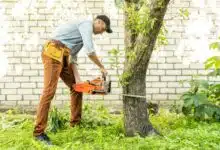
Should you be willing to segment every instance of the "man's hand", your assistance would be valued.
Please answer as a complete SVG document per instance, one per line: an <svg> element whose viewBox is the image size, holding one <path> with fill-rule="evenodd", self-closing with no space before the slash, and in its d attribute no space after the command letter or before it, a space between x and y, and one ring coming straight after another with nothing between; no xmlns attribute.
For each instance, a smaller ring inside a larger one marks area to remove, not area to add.
<svg viewBox="0 0 220 150"><path fill-rule="evenodd" d="M106 69L104 68L100 68L100 70L102 74L103 77L106 77L107 75L108 74Z"/></svg>

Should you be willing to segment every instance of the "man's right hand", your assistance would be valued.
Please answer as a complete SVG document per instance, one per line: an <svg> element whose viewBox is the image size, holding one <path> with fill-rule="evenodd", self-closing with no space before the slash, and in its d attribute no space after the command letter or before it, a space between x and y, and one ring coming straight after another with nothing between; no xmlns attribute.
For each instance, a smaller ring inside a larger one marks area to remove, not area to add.
<svg viewBox="0 0 220 150"><path fill-rule="evenodd" d="M103 77L106 77L108 73L106 69L104 68L100 68L100 70L102 74Z"/></svg>

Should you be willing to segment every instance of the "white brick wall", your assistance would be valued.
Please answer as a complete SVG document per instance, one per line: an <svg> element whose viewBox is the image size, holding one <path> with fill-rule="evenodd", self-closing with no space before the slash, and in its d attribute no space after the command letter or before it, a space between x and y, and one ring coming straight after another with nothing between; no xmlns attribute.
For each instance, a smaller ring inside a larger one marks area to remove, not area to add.
<svg viewBox="0 0 220 150"><path fill-rule="evenodd" d="M2 0L1 5L6 10L2 12L0 6L0 20L2 15L6 17L5 24L0 24L0 30L3 25L8 27L7 35L9 39L8 42L3 45L0 44L0 52L4 51L8 58L8 69L6 75L0 78L0 105L37 105L43 88L43 66L41 60L41 46L46 38L50 37L52 29L64 20L73 19L85 15L92 15L93 17L100 13L110 14L112 27L114 31L112 35L105 34L101 37L95 37L95 44L101 49L97 53L102 57L102 61L108 70L112 83L112 93L105 96L97 96L85 95L83 99L87 101L104 100L108 104L121 104L121 97L122 90L118 85L117 71L111 68L108 51L114 48L118 48L122 51L124 48L124 30L123 11L111 12L111 8L108 9L104 8L106 2L112 2L101 0L86 0L66 1L56 0L53 9L46 9L46 1L38 0L32 12L28 12L22 17L12 18L12 10L15 4L20 1L14 0ZM188 47L184 47L185 51L182 56L177 56L178 48L182 40L189 37L185 31L190 20L185 20L180 17L172 18L177 15L179 8L188 8L191 14L207 14L216 22L216 26L212 28L212 32L208 33L209 40L216 39L219 30L220 16L217 10L220 8L220 0L217 0L216 10L208 8L199 8L198 4L194 1L186 0L175 0L170 3L165 19L168 32L168 45L160 48L160 50L154 51L147 71L146 84L147 99L155 102L162 101L163 103L179 99L180 95L189 88L188 84L181 85L178 81L192 79L192 75L201 74L200 79L208 79L214 82L220 82L220 78L205 77L207 71L205 71L202 63L196 63L190 62L189 66L179 58L183 58L192 51ZM95 72L97 69L85 55L81 53L78 59L79 67L78 67L83 80L96 78ZM66 94L68 90L65 84L59 79L58 88L53 103L56 105L62 105L69 101L69 96ZM206 1L205 7L208 6L209 1ZM124 58L120 58L120 62L124 62ZM58 9L63 10L58 13ZM65 3L73 3L68 5ZM38 36L36 39L34 36Z"/></svg>

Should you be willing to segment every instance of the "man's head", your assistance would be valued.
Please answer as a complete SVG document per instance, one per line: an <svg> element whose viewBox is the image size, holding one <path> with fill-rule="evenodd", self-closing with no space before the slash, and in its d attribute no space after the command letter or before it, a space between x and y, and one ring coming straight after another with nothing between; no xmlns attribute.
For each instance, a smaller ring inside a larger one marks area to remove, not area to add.
<svg viewBox="0 0 220 150"><path fill-rule="evenodd" d="M110 26L110 19L105 15L98 15L95 19L93 25L93 30L94 34L101 34L106 31L108 33L112 33L112 30Z"/></svg>

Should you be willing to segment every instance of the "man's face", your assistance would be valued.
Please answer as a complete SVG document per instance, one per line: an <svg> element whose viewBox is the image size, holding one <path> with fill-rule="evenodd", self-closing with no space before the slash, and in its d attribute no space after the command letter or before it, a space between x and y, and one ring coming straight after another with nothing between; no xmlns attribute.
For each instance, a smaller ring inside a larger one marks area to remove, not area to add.
<svg viewBox="0 0 220 150"><path fill-rule="evenodd" d="M94 34L101 34L106 31L106 26L105 22L100 19L96 19L94 22L93 29Z"/></svg>

